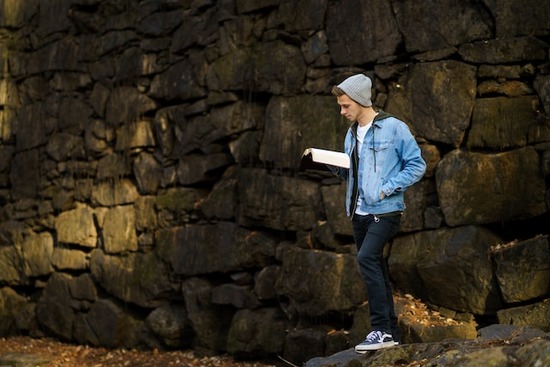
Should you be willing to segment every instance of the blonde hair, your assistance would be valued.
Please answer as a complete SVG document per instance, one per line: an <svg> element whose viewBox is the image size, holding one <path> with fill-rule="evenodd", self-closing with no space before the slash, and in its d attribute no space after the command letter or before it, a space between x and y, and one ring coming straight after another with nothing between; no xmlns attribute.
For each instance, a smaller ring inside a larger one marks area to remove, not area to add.
<svg viewBox="0 0 550 367"><path fill-rule="evenodd" d="M342 96L342 95L346 94L341 88L336 85L334 85L331 90L331 94L338 97L338 96Z"/></svg>

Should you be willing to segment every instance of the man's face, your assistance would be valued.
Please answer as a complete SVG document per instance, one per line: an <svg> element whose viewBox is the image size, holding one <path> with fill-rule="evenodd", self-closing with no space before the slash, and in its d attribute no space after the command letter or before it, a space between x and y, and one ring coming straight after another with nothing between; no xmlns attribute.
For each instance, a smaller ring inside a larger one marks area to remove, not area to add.
<svg viewBox="0 0 550 367"><path fill-rule="evenodd" d="M352 122L358 120L359 116L362 112L361 105L353 100L345 94L337 97L337 102L340 107L340 114L344 116L348 120Z"/></svg>

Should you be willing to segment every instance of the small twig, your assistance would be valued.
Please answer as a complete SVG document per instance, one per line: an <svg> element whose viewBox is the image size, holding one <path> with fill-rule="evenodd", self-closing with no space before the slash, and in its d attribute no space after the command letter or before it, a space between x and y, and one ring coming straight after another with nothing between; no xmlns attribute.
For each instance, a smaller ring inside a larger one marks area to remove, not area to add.
<svg viewBox="0 0 550 367"><path fill-rule="evenodd" d="M278 355L276 356L284 362L293 367L300 367L298 366L295 364L294 364L280 356L281 355Z"/></svg>

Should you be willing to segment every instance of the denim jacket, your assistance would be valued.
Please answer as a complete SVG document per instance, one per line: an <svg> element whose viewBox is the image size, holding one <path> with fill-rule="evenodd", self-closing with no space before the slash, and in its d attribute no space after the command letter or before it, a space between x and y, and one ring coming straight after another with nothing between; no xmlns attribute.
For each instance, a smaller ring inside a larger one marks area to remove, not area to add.
<svg viewBox="0 0 550 367"><path fill-rule="evenodd" d="M421 155L421 151L407 125L403 122L383 111L379 111L365 137L361 152L356 151L357 142L356 133L358 125L356 121L348 130L344 142L344 149L351 159L350 169L338 168L332 168L333 173L348 181L346 195L346 213L351 218L356 209L358 194L362 194L361 210L370 214L381 214L405 210L404 191L422 178L426 169L426 164ZM381 191L385 194L385 199L380 199Z"/></svg>

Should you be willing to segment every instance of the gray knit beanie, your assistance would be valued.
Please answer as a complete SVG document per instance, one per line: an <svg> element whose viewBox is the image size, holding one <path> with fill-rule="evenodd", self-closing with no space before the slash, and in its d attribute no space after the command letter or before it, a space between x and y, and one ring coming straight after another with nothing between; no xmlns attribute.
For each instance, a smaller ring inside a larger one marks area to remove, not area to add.
<svg viewBox="0 0 550 367"><path fill-rule="evenodd" d="M371 93L372 83L371 79L363 74L356 74L346 79L341 83L338 86L343 92L356 102L366 107L372 105L371 98Z"/></svg>

